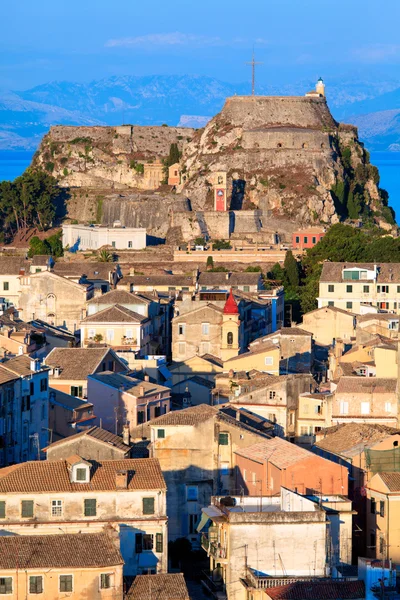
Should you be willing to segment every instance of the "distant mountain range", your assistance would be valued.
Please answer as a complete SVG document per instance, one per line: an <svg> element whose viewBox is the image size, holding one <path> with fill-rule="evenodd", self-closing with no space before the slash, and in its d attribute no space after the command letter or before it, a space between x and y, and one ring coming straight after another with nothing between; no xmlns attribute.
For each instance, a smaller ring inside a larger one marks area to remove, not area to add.
<svg viewBox="0 0 400 600"><path fill-rule="evenodd" d="M114 125L123 123L142 124L163 124L202 127L208 119L220 111L227 96L249 94L249 83L231 84L213 78L201 76L154 76L142 77L112 77L87 84L72 82L50 82L25 91L0 93L0 150L32 150L36 148L42 136L52 124L91 125ZM361 137L369 148L375 150L400 150L400 81L358 81L353 79L348 81L331 81L327 88L328 101L335 118L359 125ZM260 85L257 89L258 94L273 95L303 95L310 87L310 81L300 81L284 86Z"/></svg>

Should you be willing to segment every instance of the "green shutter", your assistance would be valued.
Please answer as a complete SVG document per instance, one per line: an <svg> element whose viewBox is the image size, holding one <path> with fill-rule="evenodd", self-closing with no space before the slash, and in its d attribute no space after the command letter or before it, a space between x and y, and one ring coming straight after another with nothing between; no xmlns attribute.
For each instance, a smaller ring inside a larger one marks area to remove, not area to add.
<svg viewBox="0 0 400 600"><path fill-rule="evenodd" d="M34 504L32 500L25 500L21 501L21 516L27 518L33 518L34 514Z"/></svg>
<svg viewBox="0 0 400 600"><path fill-rule="evenodd" d="M142 502L143 508L143 514L146 515L150 515L154 514L154 507L155 503L154 502L154 498L143 498Z"/></svg>
<svg viewBox="0 0 400 600"><path fill-rule="evenodd" d="M163 552L163 534L161 533L157 533L156 536L156 552L161 553Z"/></svg>
<svg viewBox="0 0 400 600"><path fill-rule="evenodd" d="M229 434L227 433L219 433L219 445L228 445L229 443Z"/></svg>
<svg viewBox="0 0 400 600"><path fill-rule="evenodd" d="M4 501L0 501L0 518L5 518L6 514L5 515L6 509L6 502Z"/></svg>
<svg viewBox="0 0 400 600"><path fill-rule="evenodd" d="M157 432L157 437L160 438L165 438L165 429L158 429Z"/></svg>
<svg viewBox="0 0 400 600"><path fill-rule="evenodd" d="M87 516L96 516L97 512L97 503L96 499L85 499L84 502L84 515Z"/></svg>

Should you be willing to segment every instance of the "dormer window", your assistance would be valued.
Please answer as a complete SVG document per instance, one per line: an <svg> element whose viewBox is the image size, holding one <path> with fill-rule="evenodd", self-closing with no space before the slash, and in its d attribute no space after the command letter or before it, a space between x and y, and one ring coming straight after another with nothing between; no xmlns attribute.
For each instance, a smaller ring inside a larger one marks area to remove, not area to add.
<svg viewBox="0 0 400 600"><path fill-rule="evenodd" d="M70 473L71 483L88 483L90 480L90 463L83 459L77 455L72 456L66 459L66 460Z"/></svg>

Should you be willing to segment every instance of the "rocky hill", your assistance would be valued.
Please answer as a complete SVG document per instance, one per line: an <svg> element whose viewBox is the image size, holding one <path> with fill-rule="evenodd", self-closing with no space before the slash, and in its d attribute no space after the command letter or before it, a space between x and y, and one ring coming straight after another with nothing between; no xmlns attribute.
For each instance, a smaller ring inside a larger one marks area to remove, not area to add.
<svg viewBox="0 0 400 600"><path fill-rule="evenodd" d="M206 232L212 236L238 234L269 242L271 232L278 230L283 238L296 227L322 224L330 225L344 218L371 220L390 229L393 219L385 197L381 197L377 169L369 164L368 154L359 141L356 127L338 124L332 117L324 97L315 94L305 96L234 96L227 99L223 108L202 130L162 126L73 127L53 126L43 140L33 164L50 172L58 178L60 186L69 189L68 217L81 221L96 221L107 224L118 218L127 226L143 226L155 237L167 237L174 228L176 239L189 239ZM230 215L213 214L213 172L227 173L229 209L234 212ZM162 172L165 181L166 173L164 163L175 143L180 153L181 183L176 189L155 183Z"/></svg>

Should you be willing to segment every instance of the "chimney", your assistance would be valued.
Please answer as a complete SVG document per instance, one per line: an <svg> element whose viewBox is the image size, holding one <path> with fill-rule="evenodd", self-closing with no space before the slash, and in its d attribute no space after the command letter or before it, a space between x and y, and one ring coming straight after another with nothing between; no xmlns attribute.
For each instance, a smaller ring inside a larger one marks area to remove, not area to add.
<svg viewBox="0 0 400 600"><path fill-rule="evenodd" d="M241 418L240 420L241 413L240 415L240 410L236 410L236 421L240 422Z"/></svg>
<svg viewBox="0 0 400 600"><path fill-rule="evenodd" d="M31 358L30 363L30 370L34 372L38 372L40 369L40 360L38 359Z"/></svg>
<svg viewBox="0 0 400 600"><path fill-rule="evenodd" d="M129 271L129 275L132 276L136 275L135 274L135 269L134 267L130 267Z"/></svg>
<svg viewBox="0 0 400 600"><path fill-rule="evenodd" d="M227 280L229 280L230 273L229 272L225 274L226 281Z"/></svg>
<svg viewBox="0 0 400 600"><path fill-rule="evenodd" d="M142 384L139 388L139 397L143 397L145 394L145 388Z"/></svg>
<svg viewBox="0 0 400 600"><path fill-rule="evenodd" d="M116 472L116 489L118 490L127 489L128 485L128 471L126 470L120 470Z"/></svg>
<svg viewBox="0 0 400 600"><path fill-rule="evenodd" d="M61 370L59 366L57 366L53 368L53 375L55 378L59 378L60 376Z"/></svg>
<svg viewBox="0 0 400 600"><path fill-rule="evenodd" d="M233 379L232 378L234 377L234 373L233 369L230 369L229 372L229 378Z"/></svg>
<svg viewBox="0 0 400 600"><path fill-rule="evenodd" d="M144 377L144 381L149 382L150 380L149 375L146 374Z"/></svg>
<svg viewBox="0 0 400 600"><path fill-rule="evenodd" d="M130 436L129 425L127 424L126 423L123 427L123 443L126 445L130 445Z"/></svg>

